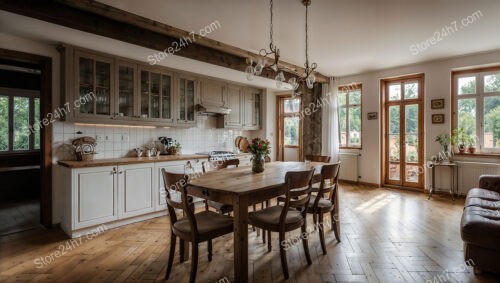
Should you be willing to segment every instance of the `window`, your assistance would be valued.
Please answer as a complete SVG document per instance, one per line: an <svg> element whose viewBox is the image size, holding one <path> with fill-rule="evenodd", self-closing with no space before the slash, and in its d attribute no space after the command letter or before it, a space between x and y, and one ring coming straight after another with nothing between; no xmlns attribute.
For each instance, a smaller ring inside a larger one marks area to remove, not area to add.
<svg viewBox="0 0 500 283"><path fill-rule="evenodd" d="M30 126L38 123L40 114L40 104L39 93L35 91L14 89L0 88L0 154L31 151L36 151L40 149L40 133L39 129ZM33 133L30 129L34 129Z"/></svg>
<svg viewBox="0 0 500 283"><path fill-rule="evenodd" d="M340 86L338 96L339 105L340 109L339 113L340 127L340 148L361 148L361 128L362 124L361 119L361 109L362 91L361 84L352 84L345 86Z"/></svg>
<svg viewBox="0 0 500 283"><path fill-rule="evenodd" d="M288 99L284 99L284 113L283 117L284 131L284 146L294 146L298 147L299 145L300 121L299 117L300 107L301 100L297 98L292 98Z"/></svg>
<svg viewBox="0 0 500 283"><path fill-rule="evenodd" d="M463 128L466 134L473 138L479 153L500 153L500 67L488 71L478 70L473 70L465 72L458 72L453 74L454 98L454 113L453 128Z"/></svg>

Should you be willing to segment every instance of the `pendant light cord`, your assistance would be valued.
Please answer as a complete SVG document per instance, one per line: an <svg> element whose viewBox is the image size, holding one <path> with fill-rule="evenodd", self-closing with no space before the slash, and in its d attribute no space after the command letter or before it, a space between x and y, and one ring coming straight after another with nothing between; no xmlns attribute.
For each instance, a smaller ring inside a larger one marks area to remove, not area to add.
<svg viewBox="0 0 500 283"><path fill-rule="evenodd" d="M272 50L274 46L273 39L273 0L270 0L270 44Z"/></svg>

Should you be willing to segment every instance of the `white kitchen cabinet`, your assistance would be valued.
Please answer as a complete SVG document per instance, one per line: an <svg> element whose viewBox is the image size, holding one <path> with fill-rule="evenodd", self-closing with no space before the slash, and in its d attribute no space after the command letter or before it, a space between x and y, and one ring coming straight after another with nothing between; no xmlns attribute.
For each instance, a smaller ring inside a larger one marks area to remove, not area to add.
<svg viewBox="0 0 500 283"><path fill-rule="evenodd" d="M256 130L260 128L261 118L261 91L257 89L251 88L246 88L244 92L243 107L244 114L243 115L243 128L247 130Z"/></svg>
<svg viewBox="0 0 500 283"><path fill-rule="evenodd" d="M166 195L163 177L161 172L162 168L169 172L178 173L183 174L191 172L201 172L203 171L201 166L204 161L208 163L208 159L194 159L190 160L187 160L155 163L155 197L155 211L167 210Z"/></svg>
<svg viewBox="0 0 500 283"><path fill-rule="evenodd" d="M137 164L118 166L118 187L119 203L118 215L119 219L122 219L135 216L140 215L154 211L154 193L153 181L154 163L147 163L143 164Z"/></svg>
<svg viewBox="0 0 500 283"><path fill-rule="evenodd" d="M195 102L198 101L198 83L196 78L191 76L182 75L178 75L176 80L177 88L176 105L177 103L177 119L176 123L179 125L185 125L187 126L196 124L195 117Z"/></svg>
<svg viewBox="0 0 500 283"><path fill-rule="evenodd" d="M225 127L230 128L241 128L242 124L242 111L243 91L242 86L230 85L228 87L228 94L227 96L228 106L231 110L230 114L225 116Z"/></svg>
<svg viewBox="0 0 500 283"><path fill-rule="evenodd" d="M73 182L72 195L72 208L73 222L72 229L77 229L97 225L118 219L118 200L116 172L116 166L106 166L102 167L83 168L73 170L72 178Z"/></svg>
<svg viewBox="0 0 500 283"><path fill-rule="evenodd" d="M226 83L220 81L204 79L199 83L201 84L200 91L200 104L204 106L216 106L221 107L226 106Z"/></svg>

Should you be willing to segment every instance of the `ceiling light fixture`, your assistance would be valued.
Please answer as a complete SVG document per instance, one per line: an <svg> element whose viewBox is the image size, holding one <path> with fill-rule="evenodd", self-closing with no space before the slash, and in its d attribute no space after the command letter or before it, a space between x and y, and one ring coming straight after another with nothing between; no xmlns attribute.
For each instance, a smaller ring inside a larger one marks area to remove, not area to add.
<svg viewBox="0 0 500 283"><path fill-rule="evenodd" d="M278 47L274 44L273 35L273 0L270 0L270 29L269 38L270 36L269 51L264 48L259 51L259 55L261 56L256 63L255 68L253 65L253 61L251 58L247 58L247 64L250 64L245 68L246 77L249 81L253 80L255 75L259 76L265 68L270 69L277 73L276 78L275 76L276 86L280 89L285 81L284 72L280 71L279 64L280 51ZM271 63L268 65L268 59L271 59Z"/></svg>
<svg viewBox="0 0 500 283"><path fill-rule="evenodd" d="M311 4L311 0L302 0L303 5L306 7L305 20L305 27L306 41L305 39L306 46L305 51L306 61L304 65L305 68L304 73L300 79L299 78L299 82L305 82L308 88L312 89L316 80L316 78L314 74L314 70L318 67L316 63L309 64L308 49L308 9Z"/></svg>

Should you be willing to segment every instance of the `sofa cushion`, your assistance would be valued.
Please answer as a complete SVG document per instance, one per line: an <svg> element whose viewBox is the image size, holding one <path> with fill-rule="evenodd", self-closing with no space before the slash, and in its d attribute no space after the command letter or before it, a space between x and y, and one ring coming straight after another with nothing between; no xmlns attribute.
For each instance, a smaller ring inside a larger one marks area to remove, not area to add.
<svg viewBox="0 0 500 283"><path fill-rule="evenodd" d="M481 175L479 181L479 186L480 188L489 190L499 192L500 188L500 175Z"/></svg>
<svg viewBox="0 0 500 283"><path fill-rule="evenodd" d="M468 192L466 202L467 204L467 200L471 198L478 198L488 200L496 201L500 201L500 195L498 192L492 191L486 189L478 188L473 188Z"/></svg>
<svg viewBox="0 0 500 283"><path fill-rule="evenodd" d="M480 198L476 197L471 197L473 198L467 198L465 203L465 207L473 207L473 206L477 207L481 207L486 209L495 210L500 210L500 200L493 200Z"/></svg>
<svg viewBox="0 0 500 283"><path fill-rule="evenodd" d="M487 248L491 249L500 250L499 240L500 238L500 210L492 210L484 207L476 206L469 206L464 209L461 221L461 237L464 242Z"/></svg>

